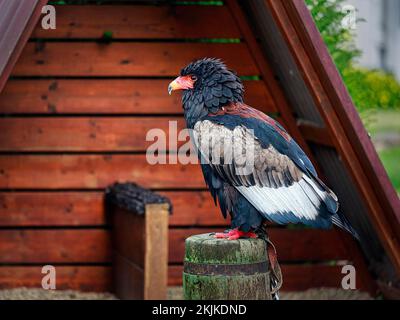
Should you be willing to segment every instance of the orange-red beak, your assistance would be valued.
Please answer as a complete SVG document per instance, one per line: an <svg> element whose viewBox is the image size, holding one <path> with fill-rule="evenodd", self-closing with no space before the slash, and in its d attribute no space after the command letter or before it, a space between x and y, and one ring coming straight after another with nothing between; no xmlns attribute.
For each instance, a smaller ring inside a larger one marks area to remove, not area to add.
<svg viewBox="0 0 400 320"><path fill-rule="evenodd" d="M168 88L168 92L170 96L173 90L182 90L193 89L194 82L191 78L191 76L179 76L169 84Z"/></svg>

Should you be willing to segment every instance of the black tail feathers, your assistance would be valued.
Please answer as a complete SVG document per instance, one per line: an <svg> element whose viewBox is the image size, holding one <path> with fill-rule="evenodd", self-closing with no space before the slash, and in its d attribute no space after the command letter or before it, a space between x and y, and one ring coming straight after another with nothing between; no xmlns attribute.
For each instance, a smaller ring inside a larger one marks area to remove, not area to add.
<svg viewBox="0 0 400 320"><path fill-rule="evenodd" d="M334 215L333 215L331 219L332 223L346 231L350 233L355 238L359 241L360 241L360 238L356 230L352 227L350 223L344 215L339 212L338 212Z"/></svg>

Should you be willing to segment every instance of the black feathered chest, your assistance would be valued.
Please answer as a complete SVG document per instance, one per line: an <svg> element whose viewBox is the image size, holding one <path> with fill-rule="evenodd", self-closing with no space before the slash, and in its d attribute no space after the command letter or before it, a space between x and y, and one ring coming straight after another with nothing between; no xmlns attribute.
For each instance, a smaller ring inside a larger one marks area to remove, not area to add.
<svg viewBox="0 0 400 320"><path fill-rule="evenodd" d="M216 113L224 106L233 102L243 102L243 94L244 90L240 79L232 73L227 71L217 73L213 73L209 76L205 75L201 75L193 90L184 90L182 99L184 114L188 128L193 128L195 123L205 117L210 113Z"/></svg>

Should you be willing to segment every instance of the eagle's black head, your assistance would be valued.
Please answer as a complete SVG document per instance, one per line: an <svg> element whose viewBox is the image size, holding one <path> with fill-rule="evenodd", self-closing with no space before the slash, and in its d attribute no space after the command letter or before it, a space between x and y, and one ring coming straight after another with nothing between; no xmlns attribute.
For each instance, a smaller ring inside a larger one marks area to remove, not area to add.
<svg viewBox="0 0 400 320"><path fill-rule="evenodd" d="M206 116L209 113L214 113L227 104L234 102L243 102L243 85L239 77L232 71L228 70L226 66L221 60L213 58L204 58L191 63L181 70L181 75L169 84L168 90L170 94L174 90L183 90L183 94L182 99L185 117L189 128L193 126L195 122Z"/></svg>

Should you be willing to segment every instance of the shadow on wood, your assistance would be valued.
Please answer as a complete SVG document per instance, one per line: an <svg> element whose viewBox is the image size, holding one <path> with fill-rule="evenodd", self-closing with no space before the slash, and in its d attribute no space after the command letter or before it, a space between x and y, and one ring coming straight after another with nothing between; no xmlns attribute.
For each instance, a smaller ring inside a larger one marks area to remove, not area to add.
<svg viewBox="0 0 400 320"><path fill-rule="evenodd" d="M138 299L153 300L166 299L167 289L168 249L168 218L171 207L168 199L133 184L127 183L125 184L116 184L107 190L106 197L110 221L112 226L113 268L113 288L116 295L121 299Z"/></svg>

